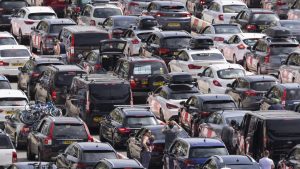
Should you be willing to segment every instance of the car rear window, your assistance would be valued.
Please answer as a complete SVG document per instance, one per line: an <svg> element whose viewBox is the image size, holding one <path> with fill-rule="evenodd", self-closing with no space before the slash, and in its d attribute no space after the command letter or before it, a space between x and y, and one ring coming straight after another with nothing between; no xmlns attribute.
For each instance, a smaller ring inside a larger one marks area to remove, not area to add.
<svg viewBox="0 0 300 169"><path fill-rule="evenodd" d="M116 84L113 82L107 82L107 84L91 84L90 87L90 93L92 97L98 100L119 100L127 98L130 94L130 86L125 84L116 83Z"/></svg>
<svg viewBox="0 0 300 169"><path fill-rule="evenodd" d="M54 138L58 138L65 139L63 138L72 139L87 139L87 133L85 128L83 124L55 124L53 134Z"/></svg>
<svg viewBox="0 0 300 169"><path fill-rule="evenodd" d="M75 25L73 24L52 24L50 27L50 33L60 33L63 27L68 26Z"/></svg>
<svg viewBox="0 0 300 169"><path fill-rule="evenodd" d="M61 72L57 73L55 80L55 86L58 87L67 86L68 88L71 84L74 76L76 76L82 74L86 74L86 73L82 71L83 72L79 71L67 71L65 72Z"/></svg>
<svg viewBox="0 0 300 169"><path fill-rule="evenodd" d="M266 21L270 22L274 21L278 21L279 19L276 14L268 13L256 13L254 14L253 15L252 20L255 21Z"/></svg>
<svg viewBox="0 0 300 169"><path fill-rule="evenodd" d="M27 49L4 49L6 50L1 50L0 53L0 57L30 57L31 55Z"/></svg>
<svg viewBox="0 0 300 169"><path fill-rule="evenodd" d="M224 60L224 58L222 54L220 53L200 53L196 54L192 54L191 56L193 59L194 60L198 60L196 61L202 60L206 61L207 60Z"/></svg>
<svg viewBox="0 0 300 169"><path fill-rule="evenodd" d="M190 39L192 38L188 37L168 37L163 40L162 46L167 47L165 48L178 49L187 48L189 45Z"/></svg>
<svg viewBox="0 0 300 169"><path fill-rule="evenodd" d="M11 89L11 86L9 82L7 81L2 80L1 82L0 80L0 89Z"/></svg>
<svg viewBox="0 0 300 169"><path fill-rule="evenodd" d="M204 146L206 147L194 147L190 148L189 154L189 158L208 158L214 155L228 155L228 153L227 149L223 146L214 146L210 147L206 146L208 147Z"/></svg>
<svg viewBox="0 0 300 169"><path fill-rule="evenodd" d="M239 27L235 25L214 25L215 33L218 34L231 34L242 33Z"/></svg>
<svg viewBox="0 0 300 169"><path fill-rule="evenodd" d="M125 125L126 127L139 128L144 126L153 125L158 125L158 123L156 119L152 116L144 116L140 115L142 116L127 116L125 121Z"/></svg>
<svg viewBox="0 0 300 169"><path fill-rule="evenodd" d="M84 162L91 162L95 163L105 158L108 159L117 159L117 156L115 152L113 151L83 151L82 160Z"/></svg>
<svg viewBox="0 0 300 169"><path fill-rule="evenodd" d="M14 9L19 9L25 6L27 6L27 3L23 1L24 2L20 1L2 1L4 2L0 2L0 8L4 8L5 10Z"/></svg>
<svg viewBox="0 0 300 169"><path fill-rule="evenodd" d="M290 100L300 100L300 89L287 89L287 99Z"/></svg>
<svg viewBox="0 0 300 169"><path fill-rule="evenodd" d="M243 41L246 45L250 46L254 46L254 45L257 41L259 39L255 38L251 38L247 39L244 39Z"/></svg>
<svg viewBox="0 0 300 169"><path fill-rule="evenodd" d="M86 32L86 33L77 34L73 35L75 36L75 46L79 46L77 47L84 46L99 46L100 41L102 40L109 39L109 34L107 33L91 32L90 33Z"/></svg>
<svg viewBox="0 0 300 169"><path fill-rule="evenodd" d="M280 119L267 120L267 128L268 134L269 136L278 137L300 137L300 130L294 130L297 129L300 127L300 119L288 119L282 118Z"/></svg>
<svg viewBox="0 0 300 169"><path fill-rule="evenodd" d="M13 149L13 146L9 138L10 137L4 136L0 136L0 149Z"/></svg>
<svg viewBox="0 0 300 169"><path fill-rule="evenodd" d="M120 15L122 15L122 13L120 9L116 8L98 8L94 10L94 12L93 16L96 18L107 18L111 16Z"/></svg>
<svg viewBox="0 0 300 169"><path fill-rule="evenodd" d="M167 12L177 12L186 11L186 10L185 6L175 5L174 6L170 5L171 6L162 6L160 7L160 11Z"/></svg>
<svg viewBox="0 0 300 169"><path fill-rule="evenodd" d="M230 109L235 108L236 108L236 106L234 102L230 100L218 100L214 101L205 101L203 104L203 109L208 111L217 110L223 109L226 108Z"/></svg>
<svg viewBox="0 0 300 169"><path fill-rule="evenodd" d="M14 38L10 37L0 37L0 45L18 45Z"/></svg>
<svg viewBox="0 0 300 169"><path fill-rule="evenodd" d="M133 73L133 75L149 75L166 74L167 72L167 71L164 64L161 62L138 62L134 64Z"/></svg>
<svg viewBox="0 0 300 169"><path fill-rule="evenodd" d="M55 14L53 13L31 13L33 14L29 14L28 17L29 19L34 20L50 19L54 19L57 18Z"/></svg>
<svg viewBox="0 0 300 169"><path fill-rule="evenodd" d="M224 5L223 8L223 12L226 13L238 13L242 10L248 7L244 6L245 5Z"/></svg>
<svg viewBox="0 0 300 169"><path fill-rule="evenodd" d="M300 28L300 22L283 22L285 23L281 23L281 26L291 29L295 29L299 30Z"/></svg>
<svg viewBox="0 0 300 169"><path fill-rule="evenodd" d="M298 49L298 44L288 44L284 45L271 45L270 50L271 55L288 55L295 50Z"/></svg>
<svg viewBox="0 0 300 169"><path fill-rule="evenodd" d="M40 64L35 67L35 71L40 72L42 72L48 69L49 67L47 66L54 65L63 65L63 63L57 62L56 63L54 62L52 63L46 63Z"/></svg>
<svg viewBox="0 0 300 169"><path fill-rule="evenodd" d="M220 79L234 79L236 78L245 76L245 71L242 69L232 69L228 68L230 69L225 69L217 71L217 74Z"/></svg>
<svg viewBox="0 0 300 169"><path fill-rule="evenodd" d="M160 129L158 129L153 130L152 128L151 132L154 136L155 140L165 140L165 134L162 134L162 128L158 128ZM187 138L189 137L188 133L184 130L181 130L179 134L177 136L180 138Z"/></svg>
<svg viewBox="0 0 300 169"><path fill-rule="evenodd" d="M272 86L276 84L276 82L274 81L259 81L255 82L251 82L250 84L250 88L256 91L268 91Z"/></svg>
<svg viewBox="0 0 300 169"><path fill-rule="evenodd" d="M131 18L125 17L121 17L119 18L114 20L114 27L120 27L125 29L126 28L130 28L131 25L136 26L138 22L137 23L138 19L139 18L131 17L133 18L129 17Z"/></svg>
<svg viewBox="0 0 300 169"><path fill-rule="evenodd" d="M25 106L28 102L25 98L21 98L13 97L15 98L11 97L7 97L9 98L0 98L0 106Z"/></svg>

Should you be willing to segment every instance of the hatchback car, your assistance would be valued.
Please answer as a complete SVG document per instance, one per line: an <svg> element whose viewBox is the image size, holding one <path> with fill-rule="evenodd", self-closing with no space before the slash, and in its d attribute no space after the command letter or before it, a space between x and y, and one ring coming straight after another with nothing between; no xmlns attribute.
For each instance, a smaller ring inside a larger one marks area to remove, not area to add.
<svg viewBox="0 0 300 169"><path fill-rule="evenodd" d="M0 167L1 167L5 168L14 163L17 162L17 153L8 135L0 129L0 157L1 155L0 162Z"/></svg>
<svg viewBox="0 0 300 169"><path fill-rule="evenodd" d="M26 105L29 103L28 99L25 93L19 90L13 89L0 89L0 110L2 110L2 113L9 115L13 114L17 111L22 110L24 110Z"/></svg>
<svg viewBox="0 0 300 169"><path fill-rule="evenodd" d="M300 52L299 50L293 51L295 52L290 53L286 60L282 64L282 66L280 66L278 74L278 78L281 83L299 83L300 81L300 73L299 75L300 62L299 57L300 59Z"/></svg>
<svg viewBox="0 0 300 169"><path fill-rule="evenodd" d="M84 122L80 118L68 117L44 117L39 123L36 129L29 133L27 143L27 159L31 161L35 159L35 155L39 155L38 156L39 161L48 161L52 159L50 158L56 156L67 147L74 142L94 142L93 137L90 135L89 130Z"/></svg>
<svg viewBox="0 0 300 169"><path fill-rule="evenodd" d="M240 168L255 169L259 169L261 168L259 164L250 156L246 155L247 156L237 155L225 155L217 156L219 155L215 155L211 157L203 164L203 169L216 168L214 169L231 168Z"/></svg>
<svg viewBox="0 0 300 169"><path fill-rule="evenodd" d="M95 169L118 169L122 168L127 169L127 168L134 169L144 169L144 168L140 162L138 160L134 159L102 159L104 160L100 160L94 168Z"/></svg>

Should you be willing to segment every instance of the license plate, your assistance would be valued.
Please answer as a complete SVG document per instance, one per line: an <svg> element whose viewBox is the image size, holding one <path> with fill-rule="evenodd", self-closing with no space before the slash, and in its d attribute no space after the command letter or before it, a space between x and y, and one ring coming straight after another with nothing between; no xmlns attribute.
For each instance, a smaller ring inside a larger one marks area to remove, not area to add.
<svg viewBox="0 0 300 169"><path fill-rule="evenodd" d="M168 26L171 27L179 27L181 25L178 23L168 23Z"/></svg>
<svg viewBox="0 0 300 169"><path fill-rule="evenodd" d="M260 25L259 28L261 30L267 29L269 27L266 25Z"/></svg>
<svg viewBox="0 0 300 169"><path fill-rule="evenodd" d="M13 111L6 111L5 114L10 115L16 113Z"/></svg>
<svg viewBox="0 0 300 169"><path fill-rule="evenodd" d="M174 55L178 55L180 53L178 52L174 52Z"/></svg>
<svg viewBox="0 0 300 169"><path fill-rule="evenodd" d="M62 144L72 144L74 142L70 140L66 140L62 142L64 143Z"/></svg>
<svg viewBox="0 0 300 169"><path fill-rule="evenodd" d="M99 122L103 119L102 118L97 116L98 117L93 117L93 121L98 123Z"/></svg>
<svg viewBox="0 0 300 169"><path fill-rule="evenodd" d="M12 63L12 66L23 66L23 63Z"/></svg>
<svg viewBox="0 0 300 169"><path fill-rule="evenodd" d="M142 84L145 85L149 84L148 83L148 81L146 80L142 80Z"/></svg>
<svg viewBox="0 0 300 169"><path fill-rule="evenodd" d="M164 82L162 81L158 82L154 82L153 85L154 86L160 86L164 85Z"/></svg>

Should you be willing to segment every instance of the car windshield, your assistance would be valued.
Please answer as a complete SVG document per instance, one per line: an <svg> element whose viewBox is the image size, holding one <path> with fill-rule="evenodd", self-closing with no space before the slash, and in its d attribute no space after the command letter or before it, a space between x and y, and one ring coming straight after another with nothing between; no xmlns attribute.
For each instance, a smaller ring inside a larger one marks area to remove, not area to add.
<svg viewBox="0 0 300 169"><path fill-rule="evenodd" d="M152 136L153 134L155 139L156 140L165 140L165 134L162 134L162 128L158 128L160 129L151 129ZM180 138L187 138L189 137L188 133L184 130L181 130L179 134L177 136Z"/></svg>
<svg viewBox="0 0 300 169"><path fill-rule="evenodd" d="M115 152L113 151L83 151L82 160L84 162L90 162L95 163L105 158L110 159L117 159L117 156Z"/></svg>
<svg viewBox="0 0 300 169"><path fill-rule="evenodd" d="M241 30L238 26L234 25L215 25L214 27L216 35L217 34L233 34L242 33Z"/></svg>
<svg viewBox="0 0 300 169"><path fill-rule="evenodd" d="M287 89L287 99L290 100L300 100L300 89L296 88L298 89Z"/></svg>
<svg viewBox="0 0 300 169"><path fill-rule="evenodd" d="M214 155L228 155L228 153L227 149L223 146L214 146L208 147L209 146L205 147L192 147L189 152L189 158L208 158Z"/></svg>
<svg viewBox="0 0 300 169"><path fill-rule="evenodd" d="M268 91L272 86L276 84L276 82L274 81L259 81L255 82L251 82L250 84L250 88L256 91Z"/></svg>
<svg viewBox="0 0 300 169"><path fill-rule="evenodd" d="M138 22L137 23L138 19L134 17L120 17L119 19L115 19L114 22L114 27L130 28L131 25L136 26Z"/></svg>
<svg viewBox="0 0 300 169"><path fill-rule="evenodd" d="M31 56L30 52L26 49L3 49L5 50L1 50L0 53L0 57L29 57Z"/></svg>
<svg viewBox="0 0 300 169"><path fill-rule="evenodd" d="M207 101L203 103L203 109L208 111L217 110L218 110L226 108L231 109L236 108L236 106L234 102L229 100L219 101L221 100L217 100L215 101Z"/></svg>
<svg viewBox="0 0 300 169"><path fill-rule="evenodd" d="M133 75L149 75L166 74L167 72L167 71L163 63L159 62L138 62L134 64L133 73Z"/></svg>
<svg viewBox="0 0 300 169"><path fill-rule="evenodd" d="M29 19L34 20L50 19L54 19L57 18L55 14L53 13L31 13L33 14L29 14L28 17Z"/></svg>
<svg viewBox="0 0 300 169"><path fill-rule="evenodd" d="M4 8L5 10L14 9L19 9L25 6L27 6L27 3L24 1L2 1L4 2L0 2L0 8Z"/></svg>
<svg viewBox="0 0 300 169"><path fill-rule="evenodd" d="M2 80L1 82L0 80L0 89L11 89L11 86L9 82L7 81Z"/></svg>
<svg viewBox="0 0 300 169"><path fill-rule="evenodd" d="M86 73L82 71L83 72L79 71L69 71L67 72L60 72L56 75L55 84L56 87L60 87L65 86L69 87L71 84L74 76L76 76L82 74L86 74Z"/></svg>
<svg viewBox="0 0 300 169"><path fill-rule="evenodd" d="M27 99L23 98L19 98L15 97L16 98L10 97L6 98L0 98L0 106L24 106L28 103Z"/></svg>
<svg viewBox="0 0 300 169"><path fill-rule="evenodd" d="M236 78L245 76L245 71L242 69L232 69L228 68L230 69L225 69L217 71L217 74L220 79L234 79Z"/></svg>
<svg viewBox="0 0 300 169"><path fill-rule="evenodd" d="M254 46L254 45L258 39L256 38L250 38L248 39L244 39L243 41L246 45L250 46Z"/></svg>
<svg viewBox="0 0 300 169"><path fill-rule="evenodd" d="M294 130L299 127L300 127L300 120L298 119L288 119L282 118L284 119L275 119L267 120L266 124L267 128L267 131L269 131L269 135L275 137L300 137L300 130Z"/></svg>
<svg viewBox="0 0 300 169"><path fill-rule="evenodd" d="M18 45L14 38L10 37L0 37L0 45Z"/></svg>
<svg viewBox="0 0 300 169"><path fill-rule="evenodd" d="M274 21L278 21L279 19L276 14L266 13L256 13L255 15L254 13L252 20L255 21L266 21L270 22Z"/></svg>
<svg viewBox="0 0 300 169"><path fill-rule="evenodd" d="M87 139L87 132L83 124L58 124L60 123L56 124L55 125L53 134L54 138L58 138L65 139L65 138L70 139Z"/></svg>
<svg viewBox="0 0 300 169"><path fill-rule="evenodd" d="M158 123L156 119L152 116L129 116L126 118L125 125L127 127L133 127L133 128L137 127L139 128L144 126L153 125L157 125Z"/></svg>
<svg viewBox="0 0 300 169"><path fill-rule="evenodd" d="M111 16L120 15L122 15L122 13L120 9L118 8L96 8L94 11L93 17L94 16L96 18L107 18Z"/></svg>
<svg viewBox="0 0 300 169"><path fill-rule="evenodd" d="M167 48L175 49L179 49L186 48L190 45L189 44L191 38L189 37L169 37L164 39L162 45Z"/></svg>
<svg viewBox="0 0 300 169"><path fill-rule="evenodd" d="M63 27L73 25L75 24L52 24L50 27L50 33L60 33L60 31L61 31Z"/></svg>
<svg viewBox="0 0 300 169"><path fill-rule="evenodd" d="M222 54L220 53L199 53L197 54L192 54L191 56L193 60L198 60L196 61L202 60L206 61L207 60L224 60L224 58Z"/></svg>
<svg viewBox="0 0 300 169"><path fill-rule="evenodd" d="M223 12L226 13L238 13L242 10L248 7L244 6L245 5L224 5L223 8Z"/></svg>
<svg viewBox="0 0 300 169"><path fill-rule="evenodd" d="M270 54L273 55L286 55L286 56L288 55L295 50L298 49L298 44L290 44L288 45L272 45L270 49L271 49L271 50Z"/></svg>
<svg viewBox="0 0 300 169"><path fill-rule="evenodd" d="M9 138L10 137L4 136L0 136L0 149L14 149L12 144Z"/></svg>
<svg viewBox="0 0 300 169"><path fill-rule="evenodd" d="M281 23L281 26L291 29L295 29L299 30L300 28L300 22L285 22Z"/></svg>
<svg viewBox="0 0 300 169"><path fill-rule="evenodd" d="M173 6L161 6L160 11L167 12L179 12L186 11L186 10L185 6L175 5Z"/></svg>

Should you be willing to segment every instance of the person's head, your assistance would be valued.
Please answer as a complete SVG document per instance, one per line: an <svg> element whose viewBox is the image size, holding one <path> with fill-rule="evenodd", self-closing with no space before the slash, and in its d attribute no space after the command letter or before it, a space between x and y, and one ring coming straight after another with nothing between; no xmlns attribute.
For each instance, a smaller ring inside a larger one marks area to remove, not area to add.
<svg viewBox="0 0 300 169"><path fill-rule="evenodd" d="M151 135L151 130L147 129L146 129L144 134L145 136L149 136L149 138L152 134Z"/></svg>
<svg viewBox="0 0 300 169"><path fill-rule="evenodd" d="M231 120L230 124L231 126L235 126L237 124L236 120Z"/></svg>
<svg viewBox="0 0 300 169"><path fill-rule="evenodd" d="M265 150L264 153L264 157L269 157L269 153L270 154L268 150Z"/></svg>
<svg viewBox="0 0 300 169"><path fill-rule="evenodd" d="M168 127L172 129L174 127L175 123L175 121L169 121L168 123Z"/></svg>

